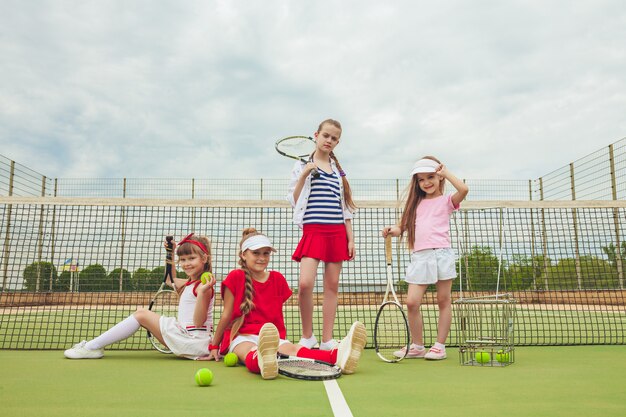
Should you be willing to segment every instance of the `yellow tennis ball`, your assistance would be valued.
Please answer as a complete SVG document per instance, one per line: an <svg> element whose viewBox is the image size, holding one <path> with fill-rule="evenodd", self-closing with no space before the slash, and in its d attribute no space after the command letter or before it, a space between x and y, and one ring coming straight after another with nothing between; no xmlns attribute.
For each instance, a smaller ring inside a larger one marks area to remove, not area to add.
<svg viewBox="0 0 626 417"><path fill-rule="evenodd" d="M211 384L213 380L213 374L211 370L207 368L201 368L196 372L195 376L195 380L198 386L207 386Z"/></svg>
<svg viewBox="0 0 626 417"><path fill-rule="evenodd" d="M509 362L510 357L509 352L507 352L503 350L499 350L496 354L496 360L501 363L505 363Z"/></svg>
<svg viewBox="0 0 626 417"><path fill-rule="evenodd" d="M211 281L212 278L212 274L209 272L203 272L201 276L201 280L202 284L206 284L206 283Z"/></svg>
<svg viewBox="0 0 626 417"><path fill-rule="evenodd" d="M491 361L491 358L489 353L488 352L480 351L478 352L476 352L475 357L476 362L483 364L488 363Z"/></svg>
<svg viewBox="0 0 626 417"><path fill-rule="evenodd" d="M226 366L231 367L236 366L238 362L238 357L235 353L231 352L231 353L226 354L223 360Z"/></svg>

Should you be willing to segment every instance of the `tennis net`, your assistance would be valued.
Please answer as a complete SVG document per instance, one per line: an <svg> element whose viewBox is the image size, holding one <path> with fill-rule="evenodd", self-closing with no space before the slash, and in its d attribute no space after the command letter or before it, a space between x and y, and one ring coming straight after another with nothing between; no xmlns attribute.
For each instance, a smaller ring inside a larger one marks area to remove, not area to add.
<svg viewBox="0 0 626 417"><path fill-rule="evenodd" d="M237 248L243 227L253 226L270 237L279 251L273 256L270 267L283 273L295 293L284 308L289 339L299 340L300 324L297 301L298 265L289 258L302 233L291 221L292 208L282 201L155 200L116 198L0 197L0 231L4 244L0 256L0 349L64 349L79 341L92 338L141 307L145 307L163 279L163 238L170 234L179 239L192 231L212 239L214 269L219 283L237 264ZM455 280L453 299L508 293L517 303L514 345L625 344L626 313L624 285L626 246L622 239L626 216L625 201L487 201L466 203L450 222L453 247L457 252L459 277ZM355 320L363 321L371 331L385 289L386 268L381 227L395 223L400 212L394 201L362 201L353 223L357 252L356 260L345 262L340 281L340 295L335 337L341 337ZM422 309L427 343L436 337L437 304L434 290L427 291ZM395 242L393 272L402 303L407 286L401 279L410 256L404 243ZM111 347L117 349L150 349L144 333L138 334ZM322 282L320 266L316 289L316 331L320 334ZM454 320L449 343L458 343ZM219 319L220 303L216 303L215 319Z"/></svg>

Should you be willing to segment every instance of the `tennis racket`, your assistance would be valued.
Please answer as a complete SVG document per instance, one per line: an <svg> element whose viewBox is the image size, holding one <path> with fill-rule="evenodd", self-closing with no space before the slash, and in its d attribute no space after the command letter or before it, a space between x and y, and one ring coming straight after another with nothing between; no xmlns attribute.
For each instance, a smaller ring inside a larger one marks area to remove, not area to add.
<svg viewBox="0 0 626 417"><path fill-rule="evenodd" d="M165 272L162 284L157 292L150 301L149 310L154 312L162 316L176 317L177 313L179 298L172 275L173 245L173 236L166 236L166 251ZM157 351L164 353L171 353L168 347L162 344L157 338L152 335L150 331L147 331L147 336L150 342ZM168 278L172 284L172 287L167 285Z"/></svg>
<svg viewBox="0 0 626 417"><path fill-rule="evenodd" d="M392 263L392 258L391 235L385 239L385 253L387 268L387 283L386 292L382 304L377 313L374 331L374 344L377 355L384 361L392 363L404 359L409 349L410 340L410 336L407 319L403 309L399 302L393 286L391 265Z"/></svg>
<svg viewBox="0 0 626 417"><path fill-rule="evenodd" d="M292 378L304 380L317 381L335 379L341 377L341 370L338 366L321 361L305 358L284 355L279 353L278 356L278 370L279 374Z"/></svg>
<svg viewBox="0 0 626 417"><path fill-rule="evenodd" d="M275 147L278 153L289 158L299 160L305 163L311 162L312 158L311 156L315 149L316 144L313 138L305 136L291 136L279 140L276 142ZM311 173L315 179L320 175L316 168L311 171Z"/></svg>

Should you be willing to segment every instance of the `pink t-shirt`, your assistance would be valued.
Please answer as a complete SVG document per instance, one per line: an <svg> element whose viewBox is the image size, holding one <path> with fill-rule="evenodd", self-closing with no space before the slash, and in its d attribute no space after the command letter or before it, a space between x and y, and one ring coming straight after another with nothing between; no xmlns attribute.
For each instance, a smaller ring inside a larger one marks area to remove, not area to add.
<svg viewBox="0 0 626 417"><path fill-rule="evenodd" d="M445 195L430 199L423 199L416 208L416 217L414 251L418 251L426 249L443 248L447 248L451 247L449 230L450 226L450 216L452 212L458 209L460 205L454 205L451 199L452 195Z"/></svg>

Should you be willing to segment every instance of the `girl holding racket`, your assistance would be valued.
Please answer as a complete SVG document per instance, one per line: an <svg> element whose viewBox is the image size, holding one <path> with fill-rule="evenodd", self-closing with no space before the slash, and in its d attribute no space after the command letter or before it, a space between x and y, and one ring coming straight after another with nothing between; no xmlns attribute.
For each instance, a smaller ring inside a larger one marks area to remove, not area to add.
<svg viewBox="0 0 626 417"><path fill-rule="evenodd" d="M328 351L314 350L290 343L286 338L286 331L283 314L283 304L293 294L281 272L266 270L272 254L275 250L269 238L252 228L243 229L238 262L241 268L231 271L221 284L221 295L223 299L223 310L212 341L209 346L211 359L218 361L221 355L230 352L234 352L251 373L260 373L263 379L274 379L278 373L278 364L277 353L322 361L339 366L344 374L353 373L356 367L367 338L364 324L357 322L353 324L348 334L335 349Z"/></svg>
<svg viewBox="0 0 626 417"><path fill-rule="evenodd" d="M329 119L322 122L314 134L316 145L310 162L297 161L293 168L287 199L294 209L293 219L296 224L303 229L303 235L292 257L293 261L300 262L300 274L298 295L302 326L302 337L299 342L301 346L312 348L318 343L313 331L313 313L314 307L313 294L319 262L324 261L323 288L323 322L320 349L329 350L337 347L337 341L333 339L333 330L337 307L339 277L343 262L355 258L355 247L352 226L353 213L356 207L352 199L351 190L345 174L334 153L335 147L339 144L342 131L341 124L337 121ZM310 175L316 170L320 175Z"/></svg>
<svg viewBox="0 0 626 417"><path fill-rule="evenodd" d="M426 156L414 163L404 209L399 225L383 227L382 233L383 237L392 236L397 237L407 233L407 242L411 255L411 262L407 268L405 280L408 284L407 304L409 325L412 341L407 353L405 348L394 353L398 357L421 358L440 360L446 358L445 343L451 327L452 315L451 292L453 279L456 277L455 256L451 247L449 224L451 214L459 208L468 191L467 185L455 176L438 160L431 156ZM424 346L423 323L420 308L424 293L430 284L435 284L439 311L437 341L427 352ZM457 191L450 195L444 195L444 187L447 179Z"/></svg>
<svg viewBox="0 0 626 417"><path fill-rule="evenodd" d="M209 354L208 345L212 336L214 289L215 280L212 276L204 285L201 281L201 274L212 271L211 250L209 238L202 236L195 237L192 233L174 246L179 264L189 278L185 279L176 278L176 268L172 267L172 278L180 293L180 299L178 309L178 318L162 316L143 307L93 340L80 342L64 352L65 357L71 359L97 359L104 356L104 347L130 337L141 328L146 329L177 356L193 359L205 357Z"/></svg>

